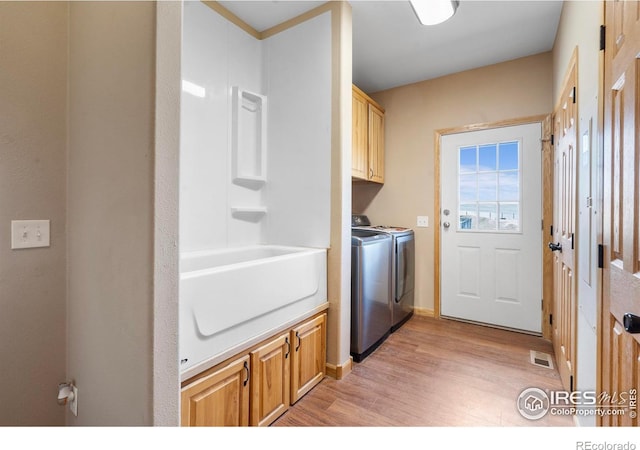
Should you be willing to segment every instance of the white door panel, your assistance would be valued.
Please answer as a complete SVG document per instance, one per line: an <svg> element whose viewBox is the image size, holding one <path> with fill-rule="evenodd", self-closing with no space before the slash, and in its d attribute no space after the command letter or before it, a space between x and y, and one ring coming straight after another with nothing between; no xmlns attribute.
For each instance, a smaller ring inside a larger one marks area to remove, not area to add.
<svg viewBox="0 0 640 450"><path fill-rule="evenodd" d="M536 333L541 331L542 274L541 265L541 124L537 123L448 135L442 136L441 149L441 225L441 315Z"/></svg>

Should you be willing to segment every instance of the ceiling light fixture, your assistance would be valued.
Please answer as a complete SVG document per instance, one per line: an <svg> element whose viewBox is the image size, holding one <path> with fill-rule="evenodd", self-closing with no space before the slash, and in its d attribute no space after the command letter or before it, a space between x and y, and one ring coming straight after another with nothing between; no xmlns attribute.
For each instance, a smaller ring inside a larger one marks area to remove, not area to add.
<svg viewBox="0 0 640 450"><path fill-rule="evenodd" d="M435 25L444 22L453 16L458 8L459 2L458 0L409 0L418 18L423 25Z"/></svg>

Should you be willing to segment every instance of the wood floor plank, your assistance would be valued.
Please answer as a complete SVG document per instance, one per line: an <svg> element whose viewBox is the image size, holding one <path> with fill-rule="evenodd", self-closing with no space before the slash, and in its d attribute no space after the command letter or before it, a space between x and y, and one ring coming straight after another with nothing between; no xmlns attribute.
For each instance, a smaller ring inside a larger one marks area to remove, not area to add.
<svg viewBox="0 0 640 450"><path fill-rule="evenodd" d="M519 414L516 403L518 395L527 387L537 387L544 390L561 390L562 386L557 371L530 364L530 349L554 355L551 343L535 336L444 319L415 316L394 333L374 352L361 363L355 363L352 372L341 381L326 378L275 422L272 426L374 426L378 427L399 426L573 426L571 417L548 415L537 421L527 420Z"/></svg>

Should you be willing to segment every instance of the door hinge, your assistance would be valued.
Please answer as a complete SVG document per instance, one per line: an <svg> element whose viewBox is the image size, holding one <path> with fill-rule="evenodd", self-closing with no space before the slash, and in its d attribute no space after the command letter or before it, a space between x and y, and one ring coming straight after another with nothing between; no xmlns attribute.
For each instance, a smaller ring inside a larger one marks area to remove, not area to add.
<svg viewBox="0 0 640 450"><path fill-rule="evenodd" d="M553 147L554 143L554 136L555 135L551 134L550 139L551 144Z"/></svg>
<svg viewBox="0 0 640 450"><path fill-rule="evenodd" d="M572 233L571 236L571 248L573 251L574 247L574 233Z"/></svg>
<svg viewBox="0 0 640 450"><path fill-rule="evenodd" d="M605 50L606 42L606 27L605 25L601 25L600 28L600 50L603 51Z"/></svg>
<svg viewBox="0 0 640 450"><path fill-rule="evenodd" d="M542 219L541 222L541 230L544 230L544 219Z"/></svg>
<svg viewBox="0 0 640 450"><path fill-rule="evenodd" d="M572 89L572 94L571 92L572 99L572 103L574 103L574 105L577 101L577 90L575 86Z"/></svg>
<svg viewBox="0 0 640 450"><path fill-rule="evenodd" d="M541 299L541 310L545 309L544 308L544 299Z"/></svg>
<svg viewBox="0 0 640 450"><path fill-rule="evenodd" d="M603 268L604 266L604 248L602 244L598 244L598 268Z"/></svg>
<svg viewBox="0 0 640 450"><path fill-rule="evenodd" d="M574 391L574 378L572 374L570 377L570 387L569 391L572 392Z"/></svg>
<svg viewBox="0 0 640 450"><path fill-rule="evenodd" d="M549 324L552 325L553 325L553 316L551 313L549 316Z"/></svg>
<svg viewBox="0 0 640 450"><path fill-rule="evenodd" d="M553 225L551 225L550 228L550 235L553 236L554 234Z"/></svg>

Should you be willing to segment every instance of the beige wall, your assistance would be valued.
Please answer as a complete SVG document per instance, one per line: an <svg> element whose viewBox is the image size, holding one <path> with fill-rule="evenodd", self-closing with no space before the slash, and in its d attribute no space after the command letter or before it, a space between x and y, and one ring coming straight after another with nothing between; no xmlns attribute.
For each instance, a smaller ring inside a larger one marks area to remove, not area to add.
<svg viewBox="0 0 640 450"><path fill-rule="evenodd" d="M154 293L153 332L154 336L153 349L153 426L168 426L179 425L179 409L180 383L178 362L178 259L178 227L180 120L181 57L182 35L182 4L178 2L157 2L156 46L155 179L155 221Z"/></svg>
<svg viewBox="0 0 640 450"><path fill-rule="evenodd" d="M439 218L434 209L434 130L550 113L552 109L552 56L550 52L375 93L371 96L386 109L385 166L385 183L382 187L366 184L353 184L353 213L366 213L374 224L413 227L416 234L416 307L425 310L434 310L434 227ZM417 215L429 215L429 228L415 228Z"/></svg>
<svg viewBox="0 0 640 450"><path fill-rule="evenodd" d="M69 22L69 124L68 201L69 280L68 305L68 376L76 381L79 391L79 417L68 416L68 423L74 425L150 425L152 421L154 220L154 126L156 5L152 2L71 2Z"/></svg>
<svg viewBox="0 0 640 450"><path fill-rule="evenodd" d="M0 425L60 425L64 423L64 410L56 403L57 383L64 381L66 357L65 346L66 266L65 220L66 200L66 159L67 5L63 3L0 2L0 303ZM51 219L51 248L11 250L10 237L10 222L14 219Z"/></svg>
<svg viewBox="0 0 640 450"><path fill-rule="evenodd" d="M331 193L331 247L328 253L328 300L330 304L328 315L327 346L327 361L331 366L342 367L350 363L350 319L351 315L350 292L350 263L345 265L345 261L350 261L350 221L351 197L350 193L351 161L351 90L352 68L352 8L347 2L340 2L339 6L334 6L332 10L332 77L333 87L332 122L333 130L332 134Z"/></svg>

